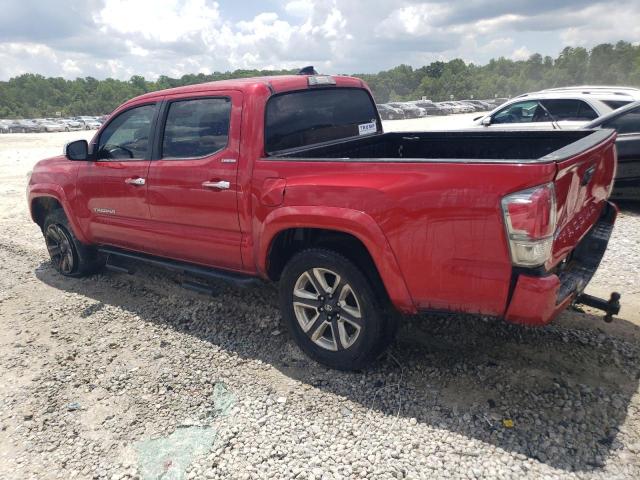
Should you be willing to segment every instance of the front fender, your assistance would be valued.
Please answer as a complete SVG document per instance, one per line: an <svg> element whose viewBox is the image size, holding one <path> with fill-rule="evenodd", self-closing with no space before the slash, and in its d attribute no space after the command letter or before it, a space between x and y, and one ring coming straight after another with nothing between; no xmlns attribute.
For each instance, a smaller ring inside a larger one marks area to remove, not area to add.
<svg viewBox="0 0 640 480"><path fill-rule="evenodd" d="M65 215L74 234L79 241L86 244L90 243L84 234L76 218L72 213L71 206L64 190L60 185L54 184L43 184L39 183L34 185L29 185L28 197L28 201L31 218L35 222L33 207L34 199L45 197L49 197L57 200L64 210Z"/></svg>
<svg viewBox="0 0 640 480"><path fill-rule="evenodd" d="M364 212L337 207L299 206L290 206L277 209L269 213L262 224L258 226L257 239L254 243L254 253L257 263L257 270L261 275L266 276L267 262L270 247L277 234L284 230L292 228L316 228L337 231L353 235L362 242L370 254L380 275L390 299L396 308L405 313L416 313L416 308L412 300L394 254L383 232L374 220Z"/></svg>

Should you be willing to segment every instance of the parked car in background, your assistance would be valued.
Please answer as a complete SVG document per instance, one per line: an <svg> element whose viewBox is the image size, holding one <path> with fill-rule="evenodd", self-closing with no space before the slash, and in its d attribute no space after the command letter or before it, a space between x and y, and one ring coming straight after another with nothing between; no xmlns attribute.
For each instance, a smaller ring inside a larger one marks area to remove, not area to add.
<svg viewBox="0 0 640 480"><path fill-rule="evenodd" d="M81 130L85 129L85 128L84 124L76 120L70 119L62 119L61 121L65 126L65 131L72 131Z"/></svg>
<svg viewBox="0 0 640 480"><path fill-rule="evenodd" d="M98 129L101 127L102 123L102 122L99 121L94 119L95 120L87 120L85 123L85 128L90 129Z"/></svg>
<svg viewBox="0 0 640 480"><path fill-rule="evenodd" d="M460 107L462 113L472 113L477 111L476 107L472 105L465 102L459 101L453 101L449 102Z"/></svg>
<svg viewBox="0 0 640 480"><path fill-rule="evenodd" d="M39 124L33 120L19 120L11 127L12 133L36 133L45 131L43 127Z"/></svg>
<svg viewBox="0 0 640 480"><path fill-rule="evenodd" d="M398 108L393 107L387 104L377 104L377 108L379 113L382 120L394 120L406 118L403 110Z"/></svg>
<svg viewBox="0 0 640 480"><path fill-rule="evenodd" d="M66 126L62 122L45 119L37 122L41 127L43 132L59 132L66 131Z"/></svg>
<svg viewBox="0 0 640 480"><path fill-rule="evenodd" d="M11 122L6 120L0 120L0 134L10 133L9 132L9 126Z"/></svg>
<svg viewBox="0 0 640 480"><path fill-rule="evenodd" d="M74 120L82 124L83 128L87 130L93 128L89 125L91 124L95 124L96 120L96 118L91 116L78 116L71 118Z"/></svg>
<svg viewBox="0 0 640 480"><path fill-rule="evenodd" d="M445 115L449 112L435 104L432 100L418 100L416 101L410 102L417 106L426 110L428 116L434 116Z"/></svg>
<svg viewBox="0 0 640 480"><path fill-rule="evenodd" d="M616 144L618 156L618 165L612 197L619 200L629 200L640 201L640 101L637 101L601 117L586 125L584 129L615 129L618 133Z"/></svg>
<svg viewBox="0 0 640 480"><path fill-rule="evenodd" d="M471 105L475 108L476 111L491 111L491 110L496 107L494 105L484 101L478 100L461 100L461 102Z"/></svg>
<svg viewBox="0 0 640 480"><path fill-rule="evenodd" d="M566 92L579 93L587 95L592 94L607 94L618 95L630 98L626 99L621 99L620 101L628 103L631 101L640 101L640 89L632 87L616 86L606 86L602 85L598 86L582 85L584 86L573 86L559 87L541 90L541 92L549 92L553 93L562 92ZM611 107L614 108L618 108L624 105L620 105L619 107Z"/></svg>
<svg viewBox="0 0 640 480"><path fill-rule="evenodd" d="M435 104L442 108L448 109L450 112L455 114L460 113L465 113L465 109L461 106L449 101L445 101L447 102L438 102Z"/></svg>
<svg viewBox="0 0 640 480"><path fill-rule="evenodd" d="M418 118L427 116L427 111L411 103L407 102L391 102L387 104L395 108L400 108L404 112L405 118Z"/></svg>
<svg viewBox="0 0 640 480"><path fill-rule="evenodd" d="M521 95L504 104L485 115L474 119L474 125L478 127L506 129L510 130L537 129L578 129L599 117L613 111L617 101L632 101L631 97L607 93L593 93L587 94L563 91L557 92L538 92Z"/></svg>

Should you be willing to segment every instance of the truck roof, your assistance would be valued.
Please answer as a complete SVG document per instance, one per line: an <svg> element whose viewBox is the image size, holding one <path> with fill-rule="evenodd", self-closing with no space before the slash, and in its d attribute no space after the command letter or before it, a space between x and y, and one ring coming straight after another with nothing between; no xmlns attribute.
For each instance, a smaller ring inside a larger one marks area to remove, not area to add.
<svg viewBox="0 0 640 480"><path fill-rule="evenodd" d="M166 95L184 93L193 93L205 91L228 90L236 90L245 91L252 90L255 86L260 85L265 86L270 89L273 93L277 93L285 91L305 89L309 87L308 78L313 76L320 77L331 76L335 81L337 87L353 87L366 88L365 82L357 78L346 76L322 75L286 75L240 78L209 82L178 87L150 92L131 99L130 101L144 99L149 99Z"/></svg>

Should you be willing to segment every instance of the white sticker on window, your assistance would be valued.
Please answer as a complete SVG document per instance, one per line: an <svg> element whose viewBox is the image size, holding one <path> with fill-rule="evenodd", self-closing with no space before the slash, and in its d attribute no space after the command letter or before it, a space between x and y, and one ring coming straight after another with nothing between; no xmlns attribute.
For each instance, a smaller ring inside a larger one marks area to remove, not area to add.
<svg viewBox="0 0 640 480"><path fill-rule="evenodd" d="M376 123L374 122L369 122L371 123L360 124L358 125L359 131L359 135L366 135L371 134L376 132Z"/></svg>

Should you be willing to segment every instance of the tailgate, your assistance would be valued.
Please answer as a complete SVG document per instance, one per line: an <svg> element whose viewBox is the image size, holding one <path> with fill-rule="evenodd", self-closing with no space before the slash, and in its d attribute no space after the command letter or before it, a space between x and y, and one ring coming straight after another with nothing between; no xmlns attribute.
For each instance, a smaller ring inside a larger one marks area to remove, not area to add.
<svg viewBox="0 0 640 480"><path fill-rule="evenodd" d="M589 135L547 156L557 162L557 172L554 182L556 194L557 222L551 259L546 269L551 269L566 257L578 244L597 221L612 190L617 162L615 146L616 133L612 130L596 130Z"/></svg>

